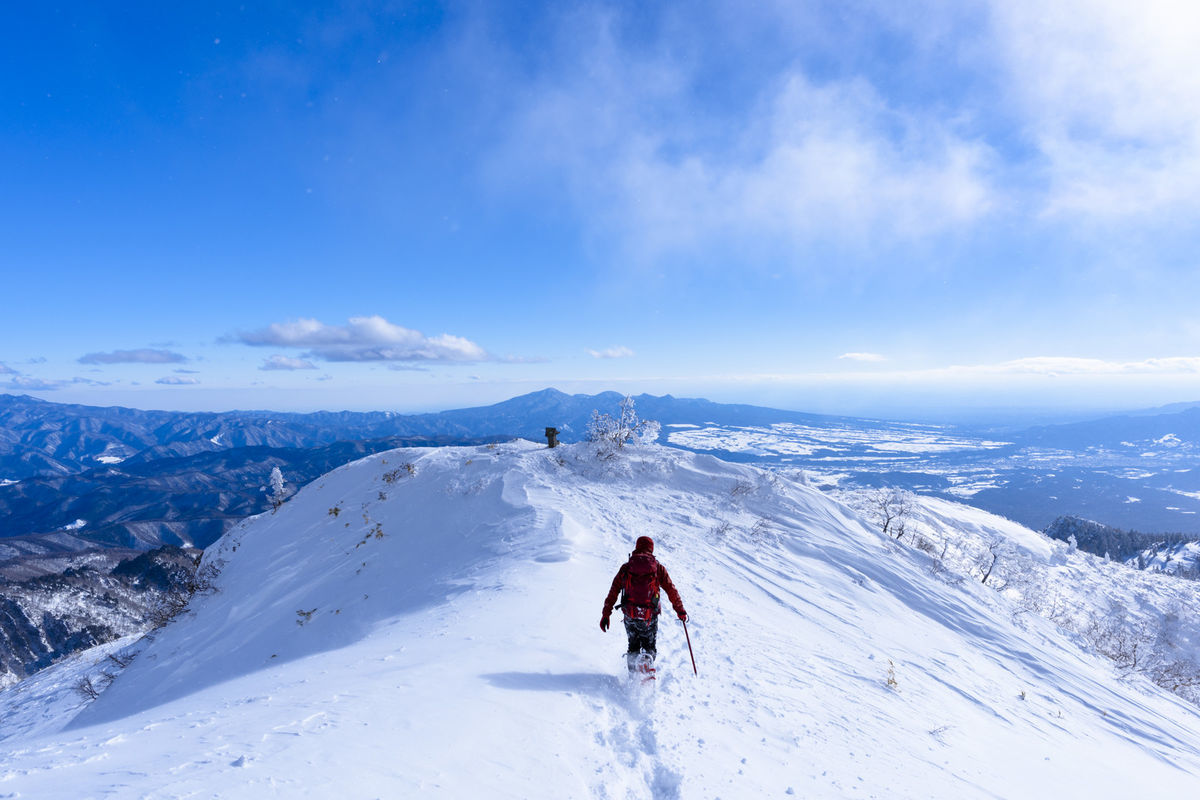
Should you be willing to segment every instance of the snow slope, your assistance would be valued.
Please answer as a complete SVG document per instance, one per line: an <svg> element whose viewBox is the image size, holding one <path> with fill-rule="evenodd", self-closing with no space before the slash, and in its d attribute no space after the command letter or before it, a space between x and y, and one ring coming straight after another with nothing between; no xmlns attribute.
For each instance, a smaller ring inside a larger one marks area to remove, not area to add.
<svg viewBox="0 0 1200 800"><path fill-rule="evenodd" d="M1016 624L1010 602L988 587L931 569L925 554L898 546L844 507L815 490L756 469L661 447L634 448L605 461L584 443L556 449L519 442L491 447L392 451L349 464L312 483L278 510L240 525L205 554L221 571L217 591L154 636L97 701L48 721L45 708L62 708L86 658L39 673L42 703L23 702L15 687L0 694L0 797L675 798L963 798L1124 797L1181 796L1200 785L1200 715L1194 707L1144 682L1118 680L1112 667L1036 617ZM680 623L664 616L659 637L660 680L649 688L629 686L623 675L623 634L597 628L604 593L635 536L651 535L687 606L699 675L693 676ZM935 508L944 524L953 524L953 503Z"/></svg>

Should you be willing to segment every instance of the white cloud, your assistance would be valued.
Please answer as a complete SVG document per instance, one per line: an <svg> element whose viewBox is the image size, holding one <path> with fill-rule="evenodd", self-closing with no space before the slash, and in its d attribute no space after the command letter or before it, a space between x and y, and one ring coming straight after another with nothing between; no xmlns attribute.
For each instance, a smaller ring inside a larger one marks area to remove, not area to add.
<svg viewBox="0 0 1200 800"><path fill-rule="evenodd" d="M188 385L196 385L200 383L198 379L189 377L177 376L166 376L155 381L156 384L167 385L175 385L179 386Z"/></svg>
<svg viewBox="0 0 1200 800"><path fill-rule="evenodd" d="M340 326L328 325L317 320L304 318L286 323L275 323L264 329L239 334L236 340L251 346L310 348L303 356L334 362L408 361L477 362L492 359L487 352L470 340L447 334L429 338L420 332L392 324L382 317L376 316L350 318L348 324Z"/></svg>
<svg viewBox="0 0 1200 800"><path fill-rule="evenodd" d="M48 380L24 375L16 374L9 382L9 386L13 388L32 391L48 391L61 389L67 382L59 380Z"/></svg>
<svg viewBox="0 0 1200 800"><path fill-rule="evenodd" d="M0 374L7 374L14 375L18 374L17 371L9 367L5 363L0 362Z"/></svg>
<svg viewBox="0 0 1200 800"><path fill-rule="evenodd" d="M1200 6L1168 0L1065 0L1049 4L1035 0L992 0L995 40L1007 69L1007 84L1025 116L1026 132L1045 159L1049 187L1044 209L1050 214L1074 214L1097 218L1140 217L1151 218L1173 208L1191 216L1200 197L1200 18Z"/></svg>
<svg viewBox="0 0 1200 800"><path fill-rule="evenodd" d="M312 370L317 368L314 364L307 360L279 355L272 355L264 360L264 363L258 368L263 371L280 370L284 370L288 371L297 370Z"/></svg>
<svg viewBox="0 0 1200 800"><path fill-rule="evenodd" d="M723 4L693 4L686 14L653 16L662 27L635 39L620 11L572 13L547 45L557 67L529 80L514 104L506 144L495 157L506 176L543 176L554 191L569 189L586 220L602 235L617 235L635 255L705 251L715 242L737 250L749 245L775 256L821 244L923 240L948 231L974 230L995 212L1051 217L1051 222L1100 221L1171 224L1163 212L1193 217L1200 191L1200 5L1170 0L997 0L960 4L933 1L903 4L863 3L848 15L831 3L770 3L732 10ZM734 101L720 95L731 88L706 72L724 60L743 64ZM792 259L803 268L828 268L817 259Z"/></svg>
<svg viewBox="0 0 1200 800"><path fill-rule="evenodd" d="M879 363L888 360L884 356L876 353L858 352L848 352L837 357L840 359L869 363Z"/></svg>
<svg viewBox="0 0 1200 800"><path fill-rule="evenodd" d="M739 381L824 382L846 381L867 383L908 382L990 382L1021 379L1061 378L1110 378L1125 379L1139 377L1169 380L1200 378L1200 357L1174 357L1152 358L1136 361L1124 361L1089 358L1040 356L1017 359L1002 362L905 369L876 370L859 372L846 372L736 375L728 378Z"/></svg>
<svg viewBox="0 0 1200 800"><path fill-rule="evenodd" d="M817 81L798 69L766 76L759 83L758 104L749 113L707 117L690 95L696 77L680 62L652 62L598 34L598 41L576 55L577 68L555 72L552 79L531 89L504 158L524 170L531 166L566 181L589 220L615 229L638 255L703 251L714 242L761 248L805 248L815 243L855 243L922 239L972 223L989 214L996 203L992 182L993 152L982 140L961 135L951 114L902 108L888 101L863 79Z"/></svg>
<svg viewBox="0 0 1200 800"><path fill-rule="evenodd" d="M106 353L90 353L79 358L77 363L86 364L146 363L154 364L171 363L179 363L188 361L187 357L167 350L143 348L134 350L118 350Z"/></svg>
<svg viewBox="0 0 1200 800"><path fill-rule="evenodd" d="M630 348L622 346L613 346L600 351L591 349L586 351L594 358L603 359L632 358L635 354Z"/></svg>
<svg viewBox="0 0 1200 800"><path fill-rule="evenodd" d="M66 387L83 385L90 386L111 386L110 382L97 381L89 378L77 377L68 380L56 379L45 379L26 375L10 370L8 374L13 376L5 383L0 385L19 390L34 391L52 391L62 389Z"/></svg>

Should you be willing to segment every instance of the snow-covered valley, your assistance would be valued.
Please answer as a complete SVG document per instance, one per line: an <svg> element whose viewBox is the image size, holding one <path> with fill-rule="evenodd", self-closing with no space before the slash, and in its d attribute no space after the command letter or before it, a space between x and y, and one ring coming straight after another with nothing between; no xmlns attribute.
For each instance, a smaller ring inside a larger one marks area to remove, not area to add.
<svg viewBox="0 0 1200 800"><path fill-rule="evenodd" d="M391 451L367 457L317 479L277 510L245 521L205 552L206 563L220 569L213 591L146 641L114 643L54 665L0 694L0 798L302 797L729 798L996 798L1181 796L1200 785L1200 711L1135 674L1122 679L1113 663L1006 595L884 535L865 518L811 487L759 469L659 446L636 447L602 459L587 442L555 449L520 441L503 445ZM693 676L682 626L664 615L659 638L659 681L648 687L630 685L624 675L624 635L598 630L601 604L613 575L639 535L650 535L684 598L699 674ZM1052 580L1078 581L1085 557L1004 519L936 500L920 511L923 524L997 538ZM96 699L86 702L75 689L108 666L135 656ZM1103 584L1089 587L1096 603L1121 596L1122 567L1110 565Z"/></svg>
<svg viewBox="0 0 1200 800"><path fill-rule="evenodd" d="M830 487L895 486L966 503L1008 517L1041 531L1062 515L1080 516L1122 528L1163 533L1188 532L1194 540L1200 533L1199 472L1193 470L1200 448L1195 432L1194 413L1159 415L1149 430L1144 418L1112 418L1081 426L1065 425L1004 432L939 425L860 420L827 421L814 425L787 423L748 426L712 422L701 425L667 425L663 443L736 461L784 469L802 469L814 483ZM1177 424L1183 436L1160 431Z"/></svg>

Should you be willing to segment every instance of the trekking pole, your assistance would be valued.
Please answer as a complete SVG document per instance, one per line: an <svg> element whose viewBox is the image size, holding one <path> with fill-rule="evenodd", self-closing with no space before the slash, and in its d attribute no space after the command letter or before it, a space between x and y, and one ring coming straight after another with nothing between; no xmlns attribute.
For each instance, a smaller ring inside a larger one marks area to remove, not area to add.
<svg viewBox="0 0 1200 800"><path fill-rule="evenodd" d="M686 621L680 620L683 625L691 659L693 666L694 674L698 676L694 655L690 641L690 636L687 629Z"/></svg>

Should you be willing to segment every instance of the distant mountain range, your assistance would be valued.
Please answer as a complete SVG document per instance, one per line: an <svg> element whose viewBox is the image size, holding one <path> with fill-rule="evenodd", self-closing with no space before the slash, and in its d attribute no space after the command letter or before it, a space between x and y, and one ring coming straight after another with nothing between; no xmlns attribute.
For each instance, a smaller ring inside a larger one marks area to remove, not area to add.
<svg viewBox="0 0 1200 800"><path fill-rule="evenodd" d="M489 406L415 415L386 412L323 412L304 414L251 411L189 413L57 404L24 396L0 395L0 558L102 546L145 548L166 544L207 546L238 520L267 509L266 482L272 468L279 467L292 489L347 461L393 447L477 443L518 437L542 442L547 425L558 428L562 442L582 440L593 411L616 413L623 396L613 391L589 396L545 389ZM1200 407L1181 403L1166 413L1124 415L1090 422L1030 428L993 441L975 429L856 419L666 396L640 395L634 398L639 415L664 423L660 441L730 459L838 472L867 485L890 483L967 500L1040 529L1057 516L1074 513L1136 528L1186 529L1200 474L1186 468L1200 453Z"/></svg>
<svg viewBox="0 0 1200 800"><path fill-rule="evenodd" d="M468 425L456 424L437 415L403 416L387 412L325 412L298 414L257 411L210 413L188 413L56 404L24 396L0 395L0 480L19 480L36 476L77 474L103 465L147 463L166 458L182 458L249 447L284 448L313 448L337 442L401 437L472 436Z"/></svg>
<svg viewBox="0 0 1200 800"><path fill-rule="evenodd" d="M1168 444L1200 443L1200 407L1189 407L1151 415L1133 414L1110 417L1092 421L1031 428L1021 433L1018 438L1025 444L1076 450L1095 448L1124 449L1138 443Z"/></svg>
<svg viewBox="0 0 1200 800"><path fill-rule="evenodd" d="M407 416L390 412L320 412L304 414L255 411L188 413L58 404L19 395L0 394L0 480L20 480L34 476L76 474L105 464L142 463L246 447L311 448L340 442L398 437L517 437L542 440L545 426L558 427L562 442L581 440L593 409L615 412L623 396L613 391L594 395L568 395L550 388L489 406ZM635 400L642 417L676 423L739 425L766 425L784 422L815 424L839 418L745 405L716 404L706 400L640 395Z"/></svg>
<svg viewBox="0 0 1200 800"><path fill-rule="evenodd" d="M403 415L387 412L322 412L307 414L264 412L187 413L57 404L24 396L0 395L0 538L40 537L36 548L49 552L92 544L137 548L167 544L207 546L240 518L266 510L265 482L272 468L278 466L294 488L344 462L395 447L478 443L516 438L542 440L546 426L558 427L562 442L581 440L594 409L615 413L623 397L619 394L569 395L550 388L490 406L431 414ZM723 405L705 401L643 395L635 399L642 416L684 424L765 425L782 422L816 424L836 418L741 405Z"/></svg>

